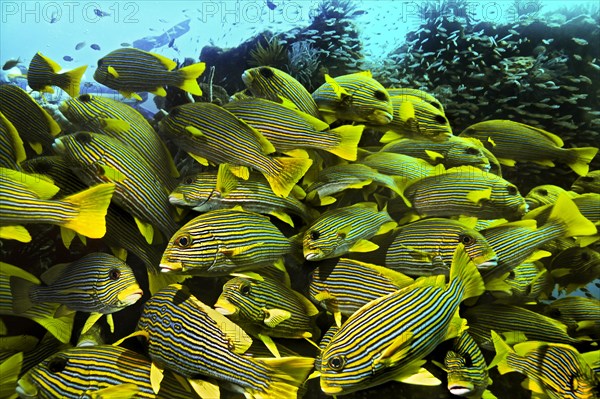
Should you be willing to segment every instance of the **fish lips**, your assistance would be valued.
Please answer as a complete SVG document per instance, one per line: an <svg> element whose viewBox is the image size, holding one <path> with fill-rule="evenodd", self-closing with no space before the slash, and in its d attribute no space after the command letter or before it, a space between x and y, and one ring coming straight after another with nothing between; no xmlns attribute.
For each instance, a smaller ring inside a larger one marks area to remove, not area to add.
<svg viewBox="0 0 600 399"><path fill-rule="evenodd" d="M19 398L24 399L30 399L37 398L38 394L38 389L35 383L29 378L27 374L18 380L17 385L15 392L19 395Z"/></svg>
<svg viewBox="0 0 600 399"><path fill-rule="evenodd" d="M214 309L221 314L226 316L235 315L238 311L238 309L232 304L228 301L224 299L218 299L214 306Z"/></svg>
<svg viewBox="0 0 600 399"><path fill-rule="evenodd" d="M383 110L376 110L371 114L367 117L367 118L369 122L382 125L389 124L393 119L393 114Z"/></svg>
<svg viewBox="0 0 600 399"><path fill-rule="evenodd" d="M323 255L321 251L315 250L310 250L310 249L304 251L304 258L307 260L312 261L319 260L323 258Z"/></svg>
<svg viewBox="0 0 600 399"><path fill-rule="evenodd" d="M170 273L174 272L183 271L183 265L180 263L165 262L161 262L159 266L162 273Z"/></svg>
<svg viewBox="0 0 600 399"><path fill-rule="evenodd" d="M464 383L458 384L460 383L454 383L452 384L448 384L448 390L454 395L460 396L464 396L469 394L473 392L474 387L472 384Z"/></svg>
<svg viewBox="0 0 600 399"><path fill-rule="evenodd" d="M51 146L54 152L61 155L65 153L66 151L66 147L64 143L62 142L60 138L55 138Z"/></svg>
<svg viewBox="0 0 600 399"><path fill-rule="evenodd" d="M496 256L492 258L490 258L481 262L475 261L477 269L481 269L486 270L497 266L498 264L498 257Z"/></svg>
<svg viewBox="0 0 600 399"><path fill-rule="evenodd" d="M137 302L143 295L143 290L138 286L134 286L129 289L125 289L118 294L118 298L120 302L127 306L131 305Z"/></svg>

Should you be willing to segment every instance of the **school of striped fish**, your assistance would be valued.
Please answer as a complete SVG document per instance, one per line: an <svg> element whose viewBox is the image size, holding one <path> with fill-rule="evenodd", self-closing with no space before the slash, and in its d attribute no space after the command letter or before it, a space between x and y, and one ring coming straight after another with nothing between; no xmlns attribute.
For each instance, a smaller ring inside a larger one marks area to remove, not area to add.
<svg viewBox="0 0 600 399"><path fill-rule="evenodd" d="M272 399L348 395L387 383L414 385L411 398L431 395L436 386L447 386L447 394L473 399L507 398L501 389L519 373L523 390L531 391L531 398L599 398L600 371L600 299L596 296L600 274L600 176L588 167L599 148L566 148L558 135L517 121L498 119L479 121L455 135L440 100L416 88L386 88L368 71L324 77L323 84L311 93L287 72L268 66L249 68L241 77L247 90L233 95L226 105L194 101L168 109L149 120L122 102L79 92L84 66L63 72L56 62L38 52L31 61L27 78L31 90L49 94L59 87L70 96L50 113L25 90L10 84L0 85L0 237L2 245L30 245L40 238L37 228L58 238L51 243L64 252L77 247L79 258L38 271L25 264L0 263L0 398L202 398L237 397ZM100 57L94 79L128 98L140 99L143 92L166 96L165 86L177 87L193 96L203 95L198 80L207 67L201 62L180 68L172 59L134 48L121 48ZM530 161L551 169L558 162L572 169L572 188L566 189L547 183L526 193L501 176L503 168ZM15 335L15 325L26 317L47 334ZM123 312L138 322L133 331L118 330L112 315Z"/></svg>

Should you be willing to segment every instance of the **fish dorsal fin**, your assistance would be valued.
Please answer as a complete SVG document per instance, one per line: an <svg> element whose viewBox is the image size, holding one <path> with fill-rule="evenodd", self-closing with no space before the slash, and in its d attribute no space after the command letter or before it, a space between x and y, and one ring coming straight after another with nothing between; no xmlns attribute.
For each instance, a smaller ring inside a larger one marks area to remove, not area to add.
<svg viewBox="0 0 600 399"><path fill-rule="evenodd" d="M527 125L523 125L530 129L535 131L543 136L559 147L563 147L564 143L562 139L558 136L552 133L551 133L539 128Z"/></svg>
<svg viewBox="0 0 600 399"><path fill-rule="evenodd" d="M370 70L363 70L365 71L361 71L350 74L350 76L363 77L372 78L372 74Z"/></svg>
<svg viewBox="0 0 600 399"><path fill-rule="evenodd" d="M492 189L490 188L486 188L488 189L477 190L469 192L466 197L470 201L478 205L480 205L491 198Z"/></svg>
<svg viewBox="0 0 600 399"><path fill-rule="evenodd" d="M220 389L218 385L214 383L208 381L196 379L187 379L192 388L198 395L201 399L220 399Z"/></svg>
<svg viewBox="0 0 600 399"><path fill-rule="evenodd" d="M44 56L39 52L36 54L41 57L50 67L54 73L59 73L62 69L63 68L54 61L48 57Z"/></svg>
<svg viewBox="0 0 600 399"><path fill-rule="evenodd" d="M116 69L114 67L110 66L107 67L107 72L114 78L119 78L120 76Z"/></svg>
<svg viewBox="0 0 600 399"><path fill-rule="evenodd" d="M292 290L292 291L297 298L302 304L306 311L306 315L310 317L317 315L319 311L310 300L308 300L305 296L298 292L294 290Z"/></svg>
<svg viewBox="0 0 600 399"><path fill-rule="evenodd" d="M165 67L169 72L177 67L177 63L171 59L168 58L162 55L155 53L148 53L158 59Z"/></svg>
<svg viewBox="0 0 600 399"><path fill-rule="evenodd" d="M90 399L102 399L106 398L115 399L130 399L136 397L139 392L139 389L137 385L133 383L126 383L112 386L98 390L86 392L86 398L89 394Z"/></svg>
<svg viewBox="0 0 600 399"><path fill-rule="evenodd" d="M81 334L84 334L90 330L91 328L103 315L102 313L94 312L90 314L90 315L87 319L82 329Z"/></svg>
<svg viewBox="0 0 600 399"><path fill-rule="evenodd" d="M383 223L374 235L376 236L385 234L397 227L398 223L394 221L391 221Z"/></svg>
<svg viewBox="0 0 600 399"><path fill-rule="evenodd" d="M346 89L341 86L336 80L329 75L325 73L325 79L326 83L330 84L332 89L336 95L340 100L342 100L346 97L352 96L346 90ZM330 122L326 119L325 121L330 124Z"/></svg>
<svg viewBox="0 0 600 399"><path fill-rule="evenodd" d="M154 230L153 226L149 223L145 222L134 216L134 220L140 232L145 239L148 244L152 244L154 235Z"/></svg>
<svg viewBox="0 0 600 399"><path fill-rule="evenodd" d="M270 309L262 308L265 315L264 324L271 328L275 327L284 321L289 319L292 316L290 312L282 309Z"/></svg>
<svg viewBox="0 0 600 399"><path fill-rule="evenodd" d="M196 306L200 309L216 322L222 332L233 345L232 352L239 354L245 353L252 343L251 337L239 326L215 310L194 297L190 297Z"/></svg>
<svg viewBox="0 0 600 399"><path fill-rule="evenodd" d="M42 274L41 274L40 278L44 283L48 285L52 285L56 280L64 274L66 269L69 267L70 263L60 263L62 264L57 264L53 266L46 271Z"/></svg>
<svg viewBox="0 0 600 399"><path fill-rule="evenodd" d="M259 274L255 272L243 271L245 272L231 273L230 272L230 276L238 277L243 278L259 281L264 281L264 278Z"/></svg>
<svg viewBox="0 0 600 399"><path fill-rule="evenodd" d="M410 350L410 347L415 333L407 331L402 334L393 340L388 347L384 350L379 358L374 361L375 364L382 364L386 367L392 367L405 357L406 353Z"/></svg>

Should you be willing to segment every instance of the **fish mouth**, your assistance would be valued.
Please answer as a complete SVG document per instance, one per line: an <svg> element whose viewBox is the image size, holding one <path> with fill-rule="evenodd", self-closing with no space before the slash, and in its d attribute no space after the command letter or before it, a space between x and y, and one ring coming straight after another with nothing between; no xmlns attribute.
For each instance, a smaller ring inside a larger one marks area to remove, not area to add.
<svg viewBox="0 0 600 399"><path fill-rule="evenodd" d="M127 289L122 291L118 294L118 300L127 306L131 305L137 302L143 295L143 290L138 286L136 287L132 287L131 289Z"/></svg>
<svg viewBox="0 0 600 399"><path fill-rule="evenodd" d="M183 271L183 267L181 264L173 263L160 263L159 268L160 266L160 271L163 273L169 273L179 271Z"/></svg>
<svg viewBox="0 0 600 399"><path fill-rule="evenodd" d="M476 265L478 269L486 269L496 267L498 264L498 259L499 258L495 257L493 258L492 258L483 262L479 263Z"/></svg>
<svg viewBox="0 0 600 399"><path fill-rule="evenodd" d="M52 144L51 146L54 151L58 154L63 154L66 150L65 144L59 139L61 138L56 138Z"/></svg>
<svg viewBox="0 0 600 399"><path fill-rule="evenodd" d="M19 396L19 398L24 399L30 399L37 398L38 394L38 388L29 377L26 375L18 380L17 385L15 391Z"/></svg>
<svg viewBox="0 0 600 399"><path fill-rule="evenodd" d="M188 205L182 193L174 192L172 192L169 196L169 202L173 205L177 205L186 206Z"/></svg>
<svg viewBox="0 0 600 399"><path fill-rule="evenodd" d="M310 261L311 260L318 260L322 258L322 254L320 252L316 251L305 251L304 254L305 259Z"/></svg>
<svg viewBox="0 0 600 399"><path fill-rule="evenodd" d="M390 123L393 119L393 114L386 111L380 110L375 110L374 112L367 117L367 119L371 122L379 124L386 124Z"/></svg>
<svg viewBox="0 0 600 399"><path fill-rule="evenodd" d="M448 386L448 390L454 395L460 396L464 396L470 394L473 390L473 385L468 385L454 384Z"/></svg>
<svg viewBox="0 0 600 399"><path fill-rule="evenodd" d="M241 78L244 84L248 87L249 87L252 81L252 79L249 73L245 71L241 76Z"/></svg>
<svg viewBox="0 0 600 399"><path fill-rule="evenodd" d="M228 301L223 299L218 299L214 306L214 309L219 313L226 316L233 315L237 313L237 308L232 304Z"/></svg>

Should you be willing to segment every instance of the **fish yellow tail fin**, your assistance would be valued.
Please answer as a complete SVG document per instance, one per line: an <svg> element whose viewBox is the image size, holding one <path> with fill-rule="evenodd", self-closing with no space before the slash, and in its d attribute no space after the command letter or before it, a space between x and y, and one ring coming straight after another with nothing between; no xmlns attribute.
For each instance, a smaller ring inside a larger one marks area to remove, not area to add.
<svg viewBox="0 0 600 399"><path fill-rule="evenodd" d="M70 97L78 97L80 90L80 84L82 77L84 73L87 68L87 64L67 72L57 75L56 82L52 82L54 83L63 90L68 93Z"/></svg>
<svg viewBox="0 0 600 399"><path fill-rule="evenodd" d="M556 222L564 224L565 228L563 237L586 236L597 234L597 228L593 223L581 214L577 206L567 194L561 194L557 199L552 209L547 223Z"/></svg>
<svg viewBox="0 0 600 399"><path fill-rule="evenodd" d="M303 357L285 357L281 358L259 358L257 359L272 369L271 375L268 388L263 391L254 390L250 393L254 399L295 399L299 397L298 392L299 388L304 383L314 366L314 359Z"/></svg>
<svg viewBox="0 0 600 399"><path fill-rule="evenodd" d="M72 219L69 220L62 226L73 230L82 235L92 238L100 238L104 236L106 229L105 216L113 194L115 187L114 183L107 183L97 185L88 189L65 198L63 201L73 204L79 211L78 215Z"/></svg>
<svg viewBox="0 0 600 399"><path fill-rule="evenodd" d="M576 173L580 176L584 176L588 174L589 170L589 164L595 156L599 149L594 147L584 147L580 148L574 148L568 149L570 156L572 160L567 162L568 166Z"/></svg>
<svg viewBox="0 0 600 399"><path fill-rule="evenodd" d="M357 158L357 148L365 126L363 125L343 125L329 131L338 135L340 140L339 144L335 147L328 149L328 151L341 158L351 161L355 161Z"/></svg>
<svg viewBox="0 0 600 399"><path fill-rule="evenodd" d="M194 95L201 96L202 92L197 82L197 78L202 75L206 67L206 63L200 62L181 68L175 72L181 77L181 84L176 86Z"/></svg>
<svg viewBox="0 0 600 399"><path fill-rule="evenodd" d="M275 167L270 171L264 173L265 178L266 178L275 194L282 197L287 197L297 182L301 179L312 164L312 160L307 158L277 157L272 159Z"/></svg>
<svg viewBox="0 0 600 399"><path fill-rule="evenodd" d="M462 298L462 300L482 295L485 291L485 286L482 278L478 270L473 262L464 248L464 245L459 244L454 254L450 271L450 282L453 283L455 279L457 279L462 282L464 292Z"/></svg>

